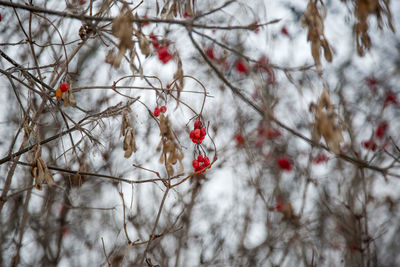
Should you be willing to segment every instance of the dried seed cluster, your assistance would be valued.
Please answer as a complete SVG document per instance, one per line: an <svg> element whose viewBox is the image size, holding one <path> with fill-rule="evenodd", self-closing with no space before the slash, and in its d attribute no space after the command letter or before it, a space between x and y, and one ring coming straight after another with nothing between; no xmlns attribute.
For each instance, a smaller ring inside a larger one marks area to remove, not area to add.
<svg viewBox="0 0 400 267"><path fill-rule="evenodd" d="M302 21L302 26L308 28L307 40L311 42L311 50L312 54L318 73L322 74L322 68L320 56L322 47L324 51L324 56L327 61L330 62L332 61L332 55L329 44L324 34L324 20L326 16L326 9L324 4L322 0L316 1L310 0L301 21ZM322 15L321 15L317 6L317 2L320 2L323 9Z"/></svg>
<svg viewBox="0 0 400 267"><path fill-rule="evenodd" d="M339 126L337 120L338 117L331 102L328 92L324 90L318 100L317 104L312 103L309 108L314 111L314 116L315 120L313 132L312 136L314 140L318 142L322 134L328 147L332 152L336 153L340 153L340 145L344 140L342 133L342 127Z"/></svg>
<svg viewBox="0 0 400 267"><path fill-rule="evenodd" d="M161 113L160 118L160 130L161 140L157 149L157 150L162 152L159 161L165 164L167 171L168 175L172 176L174 174L174 170L173 166L179 161L179 173L183 173L184 168L183 167L182 160L184 156L183 152L180 146L175 142L175 138L168 117Z"/></svg>
<svg viewBox="0 0 400 267"><path fill-rule="evenodd" d="M130 117L130 111L129 109L125 109L122 113L121 135L122 136L124 136L123 145L123 150L125 151L124 156L125 158L129 158L131 155L137 151L134 132Z"/></svg>
<svg viewBox="0 0 400 267"><path fill-rule="evenodd" d="M377 0L355 0L355 15L358 21L354 26L356 37L357 52L361 56L363 56L365 50L369 50L371 46L371 41L368 32L368 16L375 14L378 22L378 27L382 30L383 18L382 14L386 14L388 24L390 29L394 32L394 28L392 24L392 18L389 5L390 5L390 0L385 0L381 1Z"/></svg>
<svg viewBox="0 0 400 267"><path fill-rule="evenodd" d="M52 176L46 164L42 158L41 157L41 147L40 145L36 145L34 149L31 151L34 155L32 160L31 161L32 167L31 172L35 180L35 186L38 190L42 190L42 185L44 182L48 184L49 188L50 187L54 185L54 181Z"/></svg>

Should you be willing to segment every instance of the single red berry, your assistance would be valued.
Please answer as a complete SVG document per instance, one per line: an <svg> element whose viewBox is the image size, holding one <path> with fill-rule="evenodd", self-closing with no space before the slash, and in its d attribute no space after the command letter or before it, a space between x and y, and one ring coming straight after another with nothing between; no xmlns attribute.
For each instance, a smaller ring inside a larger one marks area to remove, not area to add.
<svg viewBox="0 0 400 267"><path fill-rule="evenodd" d="M202 144L202 140L200 139L199 138L197 143L199 144Z"/></svg>
<svg viewBox="0 0 400 267"><path fill-rule="evenodd" d="M204 127L200 129L201 134L201 138L202 137L206 136L206 130Z"/></svg>
<svg viewBox="0 0 400 267"><path fill-rule="evenodd" d="M170 61L173 57L172 56L168 50L167 47L161 47L158 51L158 57L160 61L164 64L165 64Z"/></svg>
<svg viewBox="0 0 400 267"><path fill-rule="evenodd" d="M368 77L366 78L365 79L366 84L371 88L371 89L376 87L378 83L378 80L374 77Z"/></svg>
<svg viewBox="0 0 400 267"><path fill-rule="evenodd" d="M277 211L282 211L283 205L282 203L278 203L275 208Z"/></svg>
<svg viewBox="0 0 400 267"><path fill-rule="evenodd" d="M388 92L385 99L384 103L384 107L388 106L390 104L394 104L394 105L398 104L397 98L396 97L392 92Z"/></svg>
<svg viewBox="0 0 400 267"><path fill-rule="evenodd" d="M238 145L242 145L244 143L244 139L242 135L239 133L238 132L235 136L235 139Z"/></svg>
<svg viewBox="0 0 400 267"><path fill-rule="evenodd" d="M243 74L246 74L248 70L246 65L242 60L238 60L236 63L235 68L237 71Z"/></svg>
<svg viewBox="0 0 400 267"><path fill-rule="evenodd" d="M376 131L376 136L381 139L382 138L383 138L386 132L388 127L388 123L386 122L382 122L378 127Z"/></svg>
<svg viewBox="0 0 400 267"><path fill-rule="evenodd" d="M196 169L200 168L199 167L199 161L197 160L193 160L192 163L193 168L197 171Z"/></svg>
<svg viewBox="0 0 400 267"><path fill-rule="evenodd" d="M289 33L286 27L284 25L281 30L281 33L286 36L289 36Z"/></svg>
<svg viewBox="0 0 400 267"><path fill-rule="evenodd" d="M184 18L188 18L193 17L193 14L189 14L188 12L184 12L183 16Z"/></svg>
<svg viewBox="0 0 400 267"><path fill-rule="evenodd" d="M161 106L160 108L160 112L163 113L165 113L167 109L166 106Z"/></svg>
<svg viewBox="0 0 400 267"><path fill-rule="evenodd" d="M288 158L284 157L282 157L278 159L277 162L279 166L282 170L290 171L291 169L291 164Z"/></svg>
<svg viewBox="0 0 400 267"><path fill-rule="evenodd" d="M158 117L160 113L160 110L157 106L154 110L154 116L157 117Z"/></svg>
<svg viewBox="0 0 400 267"><path fill-rule="evenodd" d="M152 41L152 44L155 49L158 49L159 48L159 44L158 39L152 32L149 36L149 37Z"/></svg>
<svg viewBox="0 0 400 267"><path fill-rule="evenodd" d="M206 51L206 55L211 59L215 59L215 56L213 48L209 47L211 48L207 48Z"/></svg>
<svg viewBox="0 0 400 267"><path fill-rule="evenodd" d="M200 138L201 137L201 133L200 129L195 129L194 132L194 134L196 138Z"/></svg>
<svg viewBox="0 0 400 267"><path fill-rule="evenodd" d="M204 158L204 164L205 166L209 166L210 165L210 161L208 157L206 155Z"/></svg>
<svg viewBox="0 0 400 267"><path fill-rule="evenodd" d="M200 120L196 120L194 123L194 128L197 129L202 127L202 122Z"/></svg>
<svg viewBox="0 0 400 267"><path fill-rule="evenodd" d="M69 87L69 84L66 82L64 82L60 84L60 89L63 93L64 92L68 91Z"/></svg>
<svg viewBox="0 0 400 267"><path fill-rule="evenodd" d="M200 162L204 162L204 157L202 155L198 155L197 160Z"/></svg>
<svg viewBox="0 0 400 267"><path fill-rule="evenodd" d="M190 133L189 137L193 140L194 136L194 130L191 130Z"/></svg>

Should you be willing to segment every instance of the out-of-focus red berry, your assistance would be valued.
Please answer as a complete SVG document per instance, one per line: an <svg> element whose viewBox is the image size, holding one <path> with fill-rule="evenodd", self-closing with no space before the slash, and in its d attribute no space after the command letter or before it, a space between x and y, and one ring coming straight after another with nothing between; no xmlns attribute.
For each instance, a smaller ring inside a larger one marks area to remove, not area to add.
<svg viewBox="0 0 400 267"><path fill-rule="evenodd" d="M318 164L320 164L328 161L329 159L329 158L326 154L322 153L319 154L313 159L313 163Z"/></svg>
<svg viewBox="0 0 400 267"><path fill-rule="evenodd" d="M167 109L166 106L161 106L160 108L160 112L163 113L165 113Z"/></svg>
<svg viewBox="0 0 400 267"><path fill-rule="evenodd" d="M152 32L149 36L149 37L152 41L152 44L155 49L158 49L159 48L159 44L158 39Z"/></svg>
<svg viewBox="0 0 400 267"><path fill-rule="evenodd" d="M205 52L207 56L211 59L215 59L215 56L213 48L209 47L210 48L207 48Z"/></svg>
<svg viewBox="0 0 400 267"><path fill-rule="evenodd" d="M238 60L236 63L235 68L238 72L243 74L247 74L248 70L246 65L242 60Z"/></svg>
<svg viewBox="0 0 400 267"><path fill-rule="evenodd" d="M274 139L280 137L281 135L280 131L275 129L268 129L266 132L266 136L271 139Z"/></svg>
<svg viewBox="0 0 400 267"><path fill-rule="evenodd" d="M286 36L289 36L289 33L286 27L284 25L281 29L281 33Z"/></svg>
<svg viewBox="0 0 400 267"><path fill-rule="evenodd" d="M160 61L164 64L165 64L170 61L173 57L168 50L168 48L166 47L160 47L158 51L158 57Z"/></svg>
<svg viewBox="0 0 400 267"><path fill-rule="evenodd" d="M371 149L369 150L375 151L377 147L377 144L372 140L367 140L362 143L363 145L366 149Z"/></svg>
<svg viewBox="0 0 400 267"><path fill-rule="evenodd" d="M287 157L280 157L279 159L278 157L277 163L279 167L283 170L290 171L292 169L290 161Z"/></svg>
<svg viewBox="0 0 400 267"><path fill-rule="evenodd" d="M398 103L396 96L393 92L388 92L386 95L386 97L384 103L384 107L389 106L387 105L392 104L397 105Z"/></svg>
<svg viewBox="0 0 400 267"><path fill-rule="evenodd" d="M388 124L387 122L384 122L380 123L376 131L376 136L381 139L382 138L383 138L388 128Z"/></svg>
<svg viewBox="0 0 400 267"><path fill-rule="evenodd" d="M242 145L244 143L244 139L242 135L239 133L238 132L235 136L235 139L238 145Z"/></svg>

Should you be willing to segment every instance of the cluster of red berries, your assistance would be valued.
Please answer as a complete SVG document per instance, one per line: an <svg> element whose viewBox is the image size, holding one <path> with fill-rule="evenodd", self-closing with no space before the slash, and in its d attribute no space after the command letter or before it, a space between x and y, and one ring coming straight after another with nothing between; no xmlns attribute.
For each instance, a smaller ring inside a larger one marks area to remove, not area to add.
<svg viewBox="0 0 400 267"><path fill-rule="evenodd" d="M377 144L371 139L369 140L367 140L363 142L363 146L367 149L369 149L373 151L376 151L377 147Z"/></svg>
<svg viewBox="0 0 400 267"><path fill-rule="evenodd" d="M201 155L198 155L197 159L196 159L192 161L192 165L196 172L202 170L201 173L204 173L207 168L211 168L210 163L209 157Z"/></svg>
<svg viewBox="0 0 400 267"><path fill-rule="evenodd" d="M193 143L201 144L204 139L206 135L206 130L203 126L202 128L202 123L200 120L196 120L194 124L194 131L193 129L190 133L190 138L191 138Z"/></svg>
<svg viewBox="0 0 400 267"><path fill-rule="evenodd" d="M160 108L158 107L155 108L153 113L155 117L157 117L161 114L159 113L165 113L167 109L165 106L161 106Z"/></svg>
<svg viewBox="0 0 400 267"><path fill-rule="evenodd" d="M65 82L61 83L59 87L56 91L56 98L59 99L61 98L63 93L68 91L69 87L69 83L68 82Z"/></svg>
<svg viewBox="0 0 400 267"><path fill-rule="evenodd" d="M170 52L168 48L169 44L167 43L163 45L153 33L152 32L149 36L149 37L152 41L153 46L155 50L157 50L158 57L160 61L164 64L165 64L171 60L172 58L173 60L173 56Z"/></svg>

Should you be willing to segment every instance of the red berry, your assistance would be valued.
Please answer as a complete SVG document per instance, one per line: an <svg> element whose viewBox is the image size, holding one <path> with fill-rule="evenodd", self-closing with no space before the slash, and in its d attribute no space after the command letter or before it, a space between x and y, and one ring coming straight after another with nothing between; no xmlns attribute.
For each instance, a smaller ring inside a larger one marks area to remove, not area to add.
<svg viewBox="0 0 400 267"><path fill-rule="evenodd" d="M201 133L200 129L195 129L194 131L194 135L196 138L200 138L201 137Z"/></svg>
<svg viewBox="0 0 400 267"><path fill-rule="evenodd" d="M60 85L60 89L63 93L64 92L68 91L69 87L69 84L66 82L62 83Z"/></svg>
<svg viewBox="0 0 400 267"><path fill-rule="evenodd" d="M197 160L193 160L192 163L193 168L197 171L197 170L199 167L199 161Z"/></svg>
<svg viewBox="0 0 400 267"><path fill-rule="evenodd" d="M191 132L190 130L190 134L189 136L193 141L194 135L194 130L192 130Z"/></svg>
<svg viewBox="0 0 400 267"><path fill-rule="evenodd" d="M284 206L280 203L278 203L275 208L277 211L281 211L283 207Z"/></svg>
<svg viewBox="0 0 400 267"><path fill-rule="evenodd" d="M371 88L373 88L377 86L378 82L378 80L374 77L369 77L365 78L365 81L367 85Z"/></svg>
<svg viewBox="0 0 400 267"><path fill-rule="evenodd" d="M173 57L172 56L168 50L167 47L160 47L160 49L158 51L158 57L160 61L164 64L165 64L170 61Z"/></svg>
<svg viewBox="0 0 400 267"><path fill-rule="evenodd" d="M208 157L206 155L204 158L204 165L206 166L210 165L210 161Z"/></svg>
<svg viewBox="0 0 400 267"><path fill-rule="evenodd" d="M202 122L200 120L196 120L194 123L194 128L197 129L201 128L202 126Z"/></svg>
<svg viewBox="0 0 400 267"><path fill-rule="evenodd" d="M316 164L320 164L324 162L327 162L329 159L329 157L322 153L320 154L318 154L313 160L314 163Z"/></svg>
<svg viewBox="0 0 400 267"><path fill-rule="evenodd" d="M155 35L151 33L149 36L149 37L152 41L153 47L156 49L160 48L159 47L158 39Z"/></svg>
<svg viewBox="0 0 400 267"><path fill-rule="evenodd" d="M271 139L277 138L280 137L281 134L280 131L272 129L268 129L266 132L267 137Z"/></svg>
<svg viewBox="0 0 400 267"><path fill-rule="evenodd" d="M248 70L247 71L247 66L245 64L242 60L238 60L236 63L235 67L237 71L241 73L246 74Z"/></svg>
<svg viewBox="0 0 400 267"><path fill-rule="evenodd" d="M201 137L207 136L206 135L206 130L204 127L200 129Z"/></svg>
<svg viewBox="0 0 400 267"><path fill-rule="evenodd" d="M154 110L154 116L157 117L158 117L160 113L160 110L157 106Z"/></svg>
<svg viewBox="0 0 400 267"><path fill-rule="evenodd" d="M386 132L388 127L388 123L386 122L382 122L378 127L376 132L376 136L379 138L383 138Z"/></svg>
<svg viewBox="0 0 400 267"><path fill-rule="evenodd" d="M193 17L193 14L189 14L188 12L185 12L183 15L184 18L188 18Z"/></svg>
<svg viewBox="0 0 400 267"><path fill-rule="evenodd" d="M204 157L202 155L198 155L197 161L198 160L200 162L204 162Z"/></svg>
<svg viewBox="0 0 400 267"><path fill-rule="evenodd" d="M286 27L284 25L281 30L281 33L284 35L289 36L289 33Z"/></svg>
<svg viewBox="0 0 400 267"><path fill-rule="evenodd" d="M290 171L291 169L291 164L288 158L284 157L282 157L278 159L277 162L279 166L282 170Z"/></svg>
<svg viewBox="0 0 400 267"><path fill-rule="evenodd" d="M242 135L239 133L237 133L235 137L236 141L238 145L242 145L244 143L244 139Z"/></svg>
<svg viewBox="0 0 400 267"><path fill-rule="evenodd" d="M386 98L384 102L384 106L386 107L387 105L392 104L390 103L397 105L395 104L399 104L398 103L396 96L391 92L388 92L386 96Z"/></svg>
<svg viewBox="0 0 400 267"><path fill-rule="evenodd" d="M165 113L167 109L165 106L161 106L160 108L160 112L163 113Z"/></svg>
<svg viewBox="0 0 400 267"><path fill-rule="evenodd" d="M215 57L214 53L213 48L212 49L211 47L206 50L206 55L211 59L215 59Z"/></svg>

